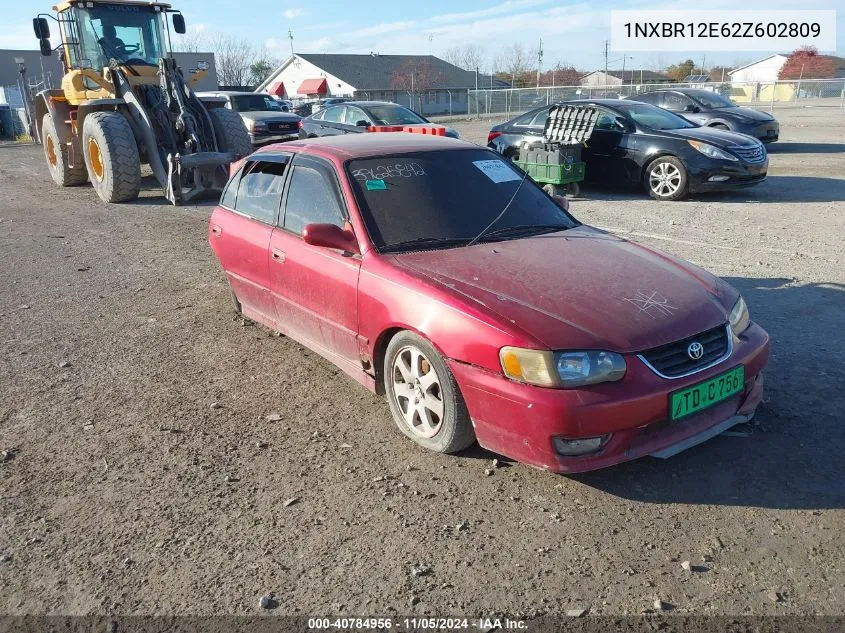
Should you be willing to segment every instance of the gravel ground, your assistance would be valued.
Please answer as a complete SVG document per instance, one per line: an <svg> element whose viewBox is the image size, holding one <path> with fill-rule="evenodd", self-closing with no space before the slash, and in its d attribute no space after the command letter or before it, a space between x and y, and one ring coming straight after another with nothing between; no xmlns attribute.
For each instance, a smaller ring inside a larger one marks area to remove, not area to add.
<svg viewBox="0 0 845 633"><path fill-rule="evenodd" d="M754 423L666 461L647 459L580 477L557 476L505 461L487 477L493 455L478 449L453 457L425 453L398 434L385 405L317 356L286 339L233 319L226 285L205 239L211 206L164 207L151 182L138 204L107 206L88 187L60 190L49 179L40 147L10 145L0 149L0 449L0 614L255 614L261 597L273 591L284 614L501 614L529 616L589 607L591 614L636 614L653 609L656 598L679 614L842 614L845 595L843 380L845 375L845 144L845 109L781 109L782 141L772 148L770 178L756 188L679 203L654 203L640 192L589 190L572 207L579 219L627 235L703 265L737 285L773 341L765 401ZM466 138L484 142L489 123L455 123Z"/></svg>

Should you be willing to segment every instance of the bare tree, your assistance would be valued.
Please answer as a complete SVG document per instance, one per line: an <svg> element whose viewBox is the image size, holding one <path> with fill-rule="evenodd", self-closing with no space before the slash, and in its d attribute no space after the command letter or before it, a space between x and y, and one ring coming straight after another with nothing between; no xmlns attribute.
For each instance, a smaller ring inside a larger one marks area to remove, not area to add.
<svg viewBox="0 0 845 633"><path fill-rule="evenodd" d="M518 42L509 46L504 49L500 58L498 67L507 78L515 86L525 83L530 78L528 76L532 67L529 54L525 49L523 45Z"/></svg>
<svg viewBox="0 0 845 633"><path fill-rule="evenodd" d="M176 50L187 52L213 52L215 56L215 62L219 85L226 86L248 86L254 78L252 67L263 60L263 57L250 42L220 33L205 34L203 31L189 35L181 36L176 41L174 46Z"/></svg>
<svg viewBox="0 0 845 633"><path fill-rule="evenodd" d="M445 50L443 53L443 59L448 62L465 70L474 71L482 65L484 54L483 48L474 44L469 44L462 46L455 46Z"/></svg>

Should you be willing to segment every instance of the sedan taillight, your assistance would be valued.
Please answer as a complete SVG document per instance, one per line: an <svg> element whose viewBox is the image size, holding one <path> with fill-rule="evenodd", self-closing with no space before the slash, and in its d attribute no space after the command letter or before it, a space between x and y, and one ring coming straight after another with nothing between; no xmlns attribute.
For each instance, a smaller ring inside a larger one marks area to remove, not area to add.
<svg viewBox="0 0 845 633"><path fill-rule="evenodd" d="M491 131L488 135L487 142L490 143L495 139L499 137L500 136L502 136L503 132L497 131Z"/></svg>

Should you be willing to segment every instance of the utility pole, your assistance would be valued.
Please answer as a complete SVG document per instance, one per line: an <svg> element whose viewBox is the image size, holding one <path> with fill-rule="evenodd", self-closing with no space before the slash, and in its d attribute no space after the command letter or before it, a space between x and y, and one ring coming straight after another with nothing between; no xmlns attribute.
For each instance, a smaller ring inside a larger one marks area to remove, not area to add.
<svg viewBox="0 0 845 633"><path fill-rule="evenodd" d="M607 85L608 81L608 50L609 42L607 39L605 42L604 58L605 56L605 85Z"/></svg>
<svg viewBox="0 0 845 633"><path fill-rule="evenodd" d="M625 70L627 55L623 54L622 61L622 83L624 87L625 81ZM633 84L633 76L632 79L630 83Z"/></svg>
<svg viewBox="0 0 845 633"><path fill-rule="evenodd" d="M537 82L537 88L540 88L541 71L543 55L543 49L542 38L539 38L538 57Z"/></svg>
<svg viewBox="0 0 845 633"><path fill-rule="evenodd" d="M293 31L289 29L288 36L290 41L290 45L291 57L295 56L294 55L294 45L293 47L294 37L292 32Z"/></svg>

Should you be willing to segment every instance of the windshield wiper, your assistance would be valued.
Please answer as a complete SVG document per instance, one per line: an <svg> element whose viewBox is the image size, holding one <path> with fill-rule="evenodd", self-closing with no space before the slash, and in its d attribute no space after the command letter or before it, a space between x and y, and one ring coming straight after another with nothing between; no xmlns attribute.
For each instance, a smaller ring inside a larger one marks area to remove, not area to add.
<svg viewBox="0 0 845 633"><path fill-rule="evenodd" d="M472 238L448 238L426 237L416 239L393 243L385 245L378 249L382 252L394 252L398 250L403 250L407 249L414 250L415 247L436 246L448 247L468 244Z"/></svg>
<svg viewBox="0 0 845 633"><path fill-rule="evenodd" d="M569 225L559 224L555 225L545 224L524 224L505 227L488 232L480 241L493 241L497 238L519 237L523 237L561 231L573 228Z"/></svg>

